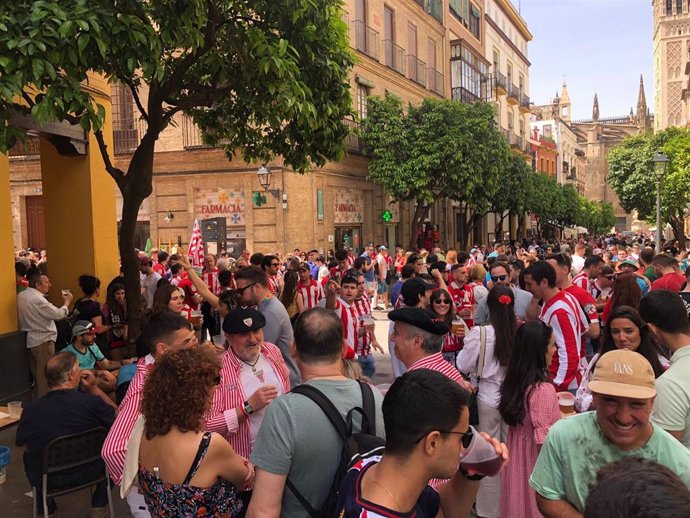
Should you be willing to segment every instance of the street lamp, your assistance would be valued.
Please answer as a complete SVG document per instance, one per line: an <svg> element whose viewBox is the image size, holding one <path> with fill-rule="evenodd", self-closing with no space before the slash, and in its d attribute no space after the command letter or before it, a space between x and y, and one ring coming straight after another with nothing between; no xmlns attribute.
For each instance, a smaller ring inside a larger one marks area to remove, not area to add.
<svg viewBox="0 0 690 518"><path fill-rule="evenodd" d="M659 151L653 156L654 171L656 179L657 193L656 235L656 252L657 254L661 253L661 183L664 177L667 164L669 160L667 156Z"/></svg>
<svg viewBox="0 0 690 518"><path fill-rule="evenodd" d="M281 191L278 189L270 189L273 174L268 167L263 163L257 172L257 177L261 186L265 192L270 192L275 199L281 198ZM287 195L282 193L282 205L284 209L287 209Z"/></svg>

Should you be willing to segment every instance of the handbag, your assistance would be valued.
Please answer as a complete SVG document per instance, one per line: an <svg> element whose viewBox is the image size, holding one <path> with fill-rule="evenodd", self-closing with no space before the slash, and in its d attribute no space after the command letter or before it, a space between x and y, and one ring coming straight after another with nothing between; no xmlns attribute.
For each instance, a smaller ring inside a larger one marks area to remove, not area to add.
<svg viewBox="0 0 690 518"><path fill-rule="evenodd" d="M480 380L483 374L483 370L485 361L486 339L486 326L480 326L480 348L477 372L477 388L471 395L468 403L469 415L469 423L472 425L479 425L478 404L478 398L477 400Z"/></svg>

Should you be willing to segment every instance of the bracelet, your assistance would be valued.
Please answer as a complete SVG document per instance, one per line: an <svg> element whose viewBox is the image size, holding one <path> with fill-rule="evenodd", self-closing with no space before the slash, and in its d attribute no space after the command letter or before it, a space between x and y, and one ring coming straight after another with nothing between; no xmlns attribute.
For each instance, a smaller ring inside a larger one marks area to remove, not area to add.
<svg viewBox="0 0 690 518"><path fill-rule="evenodd" d="M472 481L479 481L486 477L486 475L481 474L469 475L469 474L464 468L461 463L459 469L460 471L462 476L466 479Z"/></svg>

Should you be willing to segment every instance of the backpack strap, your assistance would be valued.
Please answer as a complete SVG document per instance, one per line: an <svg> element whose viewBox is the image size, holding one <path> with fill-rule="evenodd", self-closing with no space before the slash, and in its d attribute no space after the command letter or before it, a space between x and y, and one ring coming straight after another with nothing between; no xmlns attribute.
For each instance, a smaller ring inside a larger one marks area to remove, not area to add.
<svg viewBox="0 0 690 518"><path fill-rule="evenodd" d="M363 419L361 429L361 433L368 433L372 435L376 435L375 401L371 386L367 383L358 380L362 394L362 399ZM365 429L364 417L366 419L368 426L368 430Z"/></svg>
<svg viewBox="0 0 690 518"><path fill-rule="evenodd" d="M347 424L333 403L319 390L311 385L302 384L292 388L291 392L303 395L307 397L317 404L335 428L343 443L346 443L348 438ZM286 485L312 518L318 518L320 514L306 499L298 490L288 477L286 480Z"/></svg>

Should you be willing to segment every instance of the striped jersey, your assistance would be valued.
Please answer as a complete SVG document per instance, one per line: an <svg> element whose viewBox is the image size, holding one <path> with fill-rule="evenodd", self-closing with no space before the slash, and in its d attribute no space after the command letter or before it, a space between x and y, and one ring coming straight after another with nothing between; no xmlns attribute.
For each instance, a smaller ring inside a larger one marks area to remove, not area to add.
<svg viewBox="0 0 690 518"><path fill-rule="evenodd" d="M298 284L298 290L301 295L305 309L310 309L317 306L318 302L324 297L323 287L312 278L308 284L303 284L300 280Z"/></svg>
<svg viewBox="0 0 690 518"><path fill-rule="evenodd" d="M211 271L204 270L201 275L202 280L214 295L218 295L222 289L218 280L218 269L214 267Z"/></svg>
<svg viewBox="0 0 690 518"><path fill-rule="evenodd" d="M280 290L277 278L275 276L271 276L267 275L268 287L269 290L272 295L277 296L278 296Z"/></svg>
<svg viewBox="0 0 690 518"><path fill-rule="evenodd" d="M357 313L353 305L348 304L339 296L336 301L336 306L334 310L341 320L343 327L343 337L351 348L356 352L358 349L360 339L358 335L360 325Z"/></svg>
<svg viewBox="0 0 690 518"><path fill-rule="evenodd" d="M555 336L557 350L549 367L552 380L558 392L578 388L581 376L579 369L581 346L581 336L589 329L589 323L584 311L575 297L566 291L561 291L542 306L539 319L552 328Z"/></svg>
<svg viewBox="0 0 690 518"><path fill-rule="evenodd" d="M356 312L360 325L364 325L362 323L365 317L371 317L371 304L369 296L365 295L360 298L355 300L352 305ZM360 338L359 343L360 347L354 351L361 356L365 356L369 354L371 350L371 344L372 340L370 332L365 332Z"/></svg>
<svg viewBox="0 0 690 518"><path fill-rule="evenodd" d="M572 280L572 284L577 286L580 288L589 292L590 290L590 280L586 272L583 270L575 276Z"/></svg>

